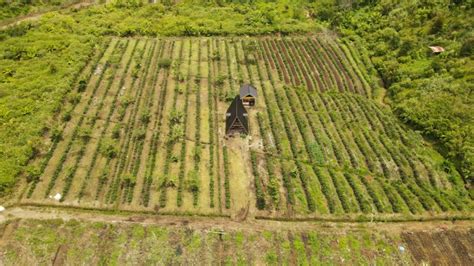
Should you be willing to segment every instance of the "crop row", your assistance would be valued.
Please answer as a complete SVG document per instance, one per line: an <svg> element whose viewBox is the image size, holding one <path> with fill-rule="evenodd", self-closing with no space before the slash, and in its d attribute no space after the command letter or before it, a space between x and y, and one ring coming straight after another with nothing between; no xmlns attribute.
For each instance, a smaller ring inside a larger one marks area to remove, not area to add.
<svg viewBox="0 0 474 266"><path fill-rule="evenodd" d="M60 174L65 164L65 162L68 157L69 152L70 152L75 140L79 133L83 123L90 108L92 102L105 75L108 71L110 63L108 59L104 64L103 68L98 78L93 87L92 95L87 102L85 107L80 116L79 120L75 126L70 138L66 145L66 147L56 166L53 174L50 178L46 189L44 193L45 199L49 195L54 186L56 181ZM113 48L113 52L117 48L118 41Z"/></svg>
<svg viewBox="0 0 474 266"><path fill-rule="evenodd" d="M93 61L90 61L90 69L86 64L84 67L72 81L72 85L77 93L83 93L90 81L94 72L97 68L107 49L108 48L112 47L114 42L111 40L105 45L101 45L97 53L92 57L95 57ZM40 176L45 170L58 145L62 138L62 131L56 127L51 129L50 137L52 144L43 158L38 169L34 171L34 176L30 176L31 184L29 188L27 193L27 197L30 198L35 190L36 187L40 180ZM70 110L74 110L77 106L82 98L75 102ZM79 76L83 76L86 76L78 80Z"/></svg>

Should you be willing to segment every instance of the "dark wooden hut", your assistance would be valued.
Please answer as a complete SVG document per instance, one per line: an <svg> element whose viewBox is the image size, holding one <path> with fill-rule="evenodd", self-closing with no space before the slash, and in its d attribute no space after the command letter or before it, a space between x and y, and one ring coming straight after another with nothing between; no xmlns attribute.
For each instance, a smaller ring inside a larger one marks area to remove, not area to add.
<svg viewBox="0 0 474 266"><path fill-rule="evenodd" d="M236 96L227 110L226 115L226 135L232 135L238 133L249 134L248 119L248 114L242 103L239 96Z"/></svg>
<svg viewBox="0 0 474 266"><path fill-rule="evenodd" d="M253 106L256 104L257 92L256 88L249 84L244 84L240 89L240 99L242 102L244 106Z"/></svg>

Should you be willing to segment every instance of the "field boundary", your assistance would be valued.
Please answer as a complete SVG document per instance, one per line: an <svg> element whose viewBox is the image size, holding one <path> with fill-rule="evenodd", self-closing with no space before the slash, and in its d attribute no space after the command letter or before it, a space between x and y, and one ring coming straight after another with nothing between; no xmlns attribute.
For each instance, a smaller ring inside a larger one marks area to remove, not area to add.
<svg viewBox="0 0 474 266"><path fill-rule="evenodd" d="M362 224L374 222L381 223L397 223L420 222L463 221L474 221L474 215L469 213L463 214L444 214L429 216L408 216L402 217L398 216L386 217L364 215L360 215L356 217L325 217L321 216L317 217L282 217L254 216L253 220L258 221L293 222L332 222L356 224ZM172 212L166 211L160 212L141 210L124 210L109 208L99 208L64 205L59 206L52 204L30 203L15 203L4 207L8 209L25 207L28 208L40 208L48 208L65 211L74 211L92 213L96 214L99 213L106 216L113 215L139 215L159 217L161 216L181 218L193 217L194 218L224 218L230 221L237 221L227 214L211 213L207 214L188 212ZM247 224L250 220L239 221Z"/></svg>

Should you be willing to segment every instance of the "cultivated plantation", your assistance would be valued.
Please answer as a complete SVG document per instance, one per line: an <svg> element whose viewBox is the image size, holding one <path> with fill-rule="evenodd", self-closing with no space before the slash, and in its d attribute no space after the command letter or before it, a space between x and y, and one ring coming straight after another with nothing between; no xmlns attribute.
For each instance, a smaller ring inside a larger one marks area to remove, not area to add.
<svg viewBox="0 0 474 266"><path fill-rule="evenodd" d="M194 214L210 216L229 216L241 219L248 217L285 219L318 218L364 219L364 215L375 214L375 219L398 219L436 215L461 216L473 206L460 175L419 134L400 123L387 106L380 101L384 93L370 60L351 43L326 34L289 37L111 38L95 52L75 80L73 92L69 94L56 118L57 122L43 139L51 148L37 156L31 164L28 178L22 179L17 195L21 204L67 206L82 208L123 210L167 214ZM258 89L257 105L249 109L250 134L245 137L225 138L225 111L243 83L250 83Z"/></svg>
<svg viewBox="0 0 474 266"><path fill-rule="evenodd" d="M0 265L416 265L474 265L474 191L472 187L474 167L473 34L474 3L462 0L419 1L283 0L0 0Z"/></svg>

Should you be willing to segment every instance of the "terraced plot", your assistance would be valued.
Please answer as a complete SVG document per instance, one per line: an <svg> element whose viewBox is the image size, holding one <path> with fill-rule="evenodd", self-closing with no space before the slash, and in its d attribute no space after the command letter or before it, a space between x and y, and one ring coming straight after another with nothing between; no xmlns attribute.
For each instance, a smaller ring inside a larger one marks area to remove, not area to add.
<svg viewBox="0 0 474 266"><path fill-rule="evenodd" d="M67 102L57 127L48 133L51 149L33 161L41 175L27 184L21 202L27 204L63 205L88 208L245 217L249 215L265 218L293 218L330 217L351 214L376 213L383 217L435 213L460 213L473 207L460 177L417 133L401 125L389 110L375 101L377 81L372 79L370 68L351 46L323 36L280 38L205 38L113 39L85 68ZM250 137L224 139L225 110L242 83L253 83L258 89L257 107L250 109ZM63 195L59 202L51 198L57 193Z"/></svg>

